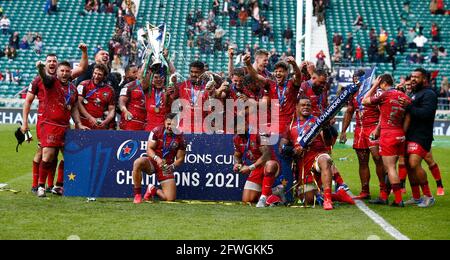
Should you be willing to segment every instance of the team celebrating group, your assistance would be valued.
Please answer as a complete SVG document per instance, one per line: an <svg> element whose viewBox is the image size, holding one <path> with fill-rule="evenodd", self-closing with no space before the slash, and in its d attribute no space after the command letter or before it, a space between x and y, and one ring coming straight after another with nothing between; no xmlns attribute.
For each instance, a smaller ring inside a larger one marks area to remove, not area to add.
<svg viewBox="0 0 450 260"><path fill-rule="evenodd" d="M390 192L395 198L391 206L402 207L407 203L429 208L435 203L428 184L426 173L420 163L426 159L438 184L438 195L444 194L439 168L431 156L434 120L437 107L437 95L429 87L429 74L423 69L414 70L408 82L395 86L391 75L385 74L377 77L368 93L357 92L348 104L340 141L346 143L346 132L356 111L356 123L354 147L358 156L362 190L360 195L353 198L348 195L348 188L332 159L332 149L338 138L334 119L326 122L318 136L305 148L299 142L309 131L329 105L329 75L308 61L298 65L293 56L277 63L273 72L267 70L269 54L266 50L258 50L253 56L244 55L242 68L234 68L234 49L229 50L228 78L224 78L206 70L204 62L194 61L189 66L189 78L179 84L180 75L168 58L168 51L164 52L167 66L150 67L130 65L126 70L123 88L118 89L111 85L108 52L102 51L95 54L95 63L88 65L87 45L79 44L82 56L79 66L73 69L69 62L58 62L56 54L48 54L45 63L37 62L38 75L30 85L23 111L23 118L27 119L34 99L39 98L37 133L39 146L33 161L33 177L32 190L39 197L45 197L47 191L63 196L64 160L58 162L58 154L63 153L65 133L73 120L76 130L113 130L117 129L116 114L120 114L119 129L126 131L149 131L147 155L136 160L133 165L134 203L138 204L156 197L165 201L175 201L176 194L175 170L184 163L187 147L182 133L199 133L208 132L202 123L215 109L205 109L205 104L213 99L228 105L228 100L245 102L244 110L232 108L235 118L244 117L244 125L226 120L226 124L232 124L234 129L234 171L247 176L242 197L243 203L256 203L256 207L264 207L285 202L286 188L274 187L281 174L281 160L292 160L293 190L296 198L309 206L319 201L325 210L332 210L334 201L355 204L354 199L370 199L369 183L370 179L369 158L373 157L380 186L380 197L368 202L387 205ZM142 173L155 174L161 188L150 184L142 197ZM270 108L264 121L256 123L256 128L250 123L252 115L265 107ZM404 183L408 175L414 198L403 203ZM277 157L273 146L264 141L269 136L277 136L281 158ZM187 113L190 120L179 120L180 111ZM263 130L262 126L271 125L275 130L269 133ZM24 120L21 131L28 131L28 121ZM181 100L182 108L173 106ZM58 167L58 176L55 186L54 179ZM333 194L333 181L337 184ZM257 111L249 109L253 104Z"/></svg>

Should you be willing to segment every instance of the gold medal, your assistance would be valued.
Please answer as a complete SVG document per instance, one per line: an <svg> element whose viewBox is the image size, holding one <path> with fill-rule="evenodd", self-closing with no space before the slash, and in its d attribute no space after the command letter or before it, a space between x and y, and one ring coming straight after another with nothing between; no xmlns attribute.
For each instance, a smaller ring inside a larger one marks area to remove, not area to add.
<svg viewBox="0 0 450 260"><path fill-rule="evenodd" d="M159 107L155 107L154 111L156 112L154 113L160 113L160 108Z"/></svg>
<svg viewBox="0 0 450 260"><path fill-rule="evenodd" d="M66 107L68 111L71 111L71 107L72 109L71 105L67 105Z"/></svg>
<svg viewBox="0 0 450 260"><path fill-rule="evenodd" d="M83 103L86 105L89 103L87 99L83 99Z"/></svg>

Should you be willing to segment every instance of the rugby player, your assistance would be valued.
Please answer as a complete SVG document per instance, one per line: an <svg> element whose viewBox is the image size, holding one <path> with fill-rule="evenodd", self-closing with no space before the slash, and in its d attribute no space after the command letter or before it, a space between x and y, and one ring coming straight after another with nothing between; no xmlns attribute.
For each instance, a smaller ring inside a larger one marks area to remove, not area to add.
<svg viewBox="0 0 450 260"><path fill-rule="evenodd" d="M134 195L134 203L138 204L142 203L142 172L152 175L156 173L156 179L163 188L159 189L153 184L148 185L144 196L144 200L150 200L157 196L164 201L174 201L176 198L176 185L174 173L175 169L181 166L184 162L186 151L186 144L182 134L177 135L173 132L176 114L171 113L166 115L165 124L157 127L150 132L147 151L147 157L140 158L135 161L133 167Z"/></svg>
<svg viewBox="0 0 450 260"><path fill-rule="evenodd" d="M383 163L388 173L388 177L395 195L395 199L391 206L396 207L404 207L400 182L399 175L397 171L397 163L400 157L405 155L405 134L408 127L405 123L407 121L406 104L410 103L410 99L407 95L393 87L394 83L392 76L388 74L384 74L377 80L379 84L374 84L364 98L362 102L364 106L369 106L374 105L379 107L381 115L380 118L381 129L380 138L380 154L382 157ZM379 87L384 91L381 95L375 95ZM387 199L383 202L387 205ZM400 100L406 100L402 103Z"/></svg>

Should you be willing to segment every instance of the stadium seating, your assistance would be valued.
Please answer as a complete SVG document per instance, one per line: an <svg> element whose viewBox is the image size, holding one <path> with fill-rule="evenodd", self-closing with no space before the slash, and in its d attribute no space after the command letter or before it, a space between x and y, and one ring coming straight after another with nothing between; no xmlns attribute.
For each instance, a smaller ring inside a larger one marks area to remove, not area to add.
<svg viewBox="0 0 450 260"><path fill-rule="evenodd" d="M378 34L380 29L383 26L389 34L389 41L397 36L397 30L401 25L401 16L404 0L386 0L382 1L374 0L367 0L363 1L355 0L332 0L330 9L327 14L328 37L331 50L333 44L332 40L334 32L342 33L345 41L347 32L352 32L353 28L352 25L358 13L361 14L369 29L374 27ZM431 56L431 45L443 46L450 51L450 19L448 16L436 15L432 15L429 10L429 1L410 1L410 5L411 13L408 20L408 28L414 27L417 21L424 27L423 34L429 41L426 45L426 56ZM423 66L431 71L440 70L438 85L440 85L441 76L450 76L450 56L439 59L439 64L432 64L426 61ZM397 55L398 66L393 75L397 78L410 73L412 68L419 67L419 64L412 66L405 61L407 55L411 53L410 49L402 55ZM370 44L369 37L369 30L362 30L353 34L355 47L357 43L362 46L367 56L367 50ZM432 43L430 34L432 22L437 23L441 31L441 43ZM390 63L378 64L378 73L388 72L392 73L392 67ZM370 66L375 64L365 64Z"/></svg>
<svg viewBox="0 0 450 260"><path fill-rule="evenodd" d="M159 8L159 1L153 0L149 1L141 1L141 4L138 16L138 26L142 27L146 21L155 24L166 23L172 36L172 40L170 45L170 49L177 57L175 64L180 73L184 76L188 76L188 64L195 59L195 54L201 54L197 47L191 49L187 47L187 32L186 18L190 10L201 9L205 18L212 7L212 1L198 0L189 0L169 1L165 2L163 8ZM276 48L280 54L287 49L282 38L282 33L289 23L291 28L295 28L296 9L291 7L296 6L296 0L285 0L281 1L271 1L271 8L268 12L264 13L273 28L275 35L275 43L263 44L259 38L252 36L250 21L247 27L229 27L229 15L217 17L218 24L228 32L223 39L229 39L238 45L241 50L249 43L252 47L256 42L261 47L268 49ZM228 59L225 53L217 53L214 55L200 55L200 59L209 65L210 70L217 72L227 71L227 63Z"/></svg>
<svg viewBox="0 0 450 260"><path fill-rule="evenodd" d="M72 60L76 61L80 59L80 52L77 48L78 44L82 41L88 44L89 48L89 53L92 57L94 47L100 45L106 48L107 44L113 33L115 22L115 16L111 14L98 14L96 13L85 16L80 16L79 13L83 10L84 0L62 0L58 1L58 12L54 15L45 15L44 8L45 1L13 0L15 1L1 1L0 4L3 8L4 14L8 15L11 22L11 30L16 31L20 33L20 39L29 32L39 32L43 37L43 44L44 42L43 54L37 55L32 49L26 50L18 50L17 58L10 63L6 57L0 58L0 71L4 74L6 69L13 71L19 69L22 74L22 81L20 85L14 83L0 82L0 98L11 98L26 86L27 86L36 74L35 64L38 59L44 60L46 53L52 52L58 54L60 60ZM4 48L9 40L9 36L4 36L0 34L0 47Z"/></svg>

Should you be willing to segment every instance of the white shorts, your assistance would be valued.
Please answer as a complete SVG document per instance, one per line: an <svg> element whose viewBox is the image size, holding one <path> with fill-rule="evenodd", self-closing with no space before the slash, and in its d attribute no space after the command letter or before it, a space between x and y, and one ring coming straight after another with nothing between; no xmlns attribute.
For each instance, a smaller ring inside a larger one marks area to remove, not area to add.
<svg viewBox="0 0 450 260"><path fill-rule="evenodd" d="M331 160L331 156L329 154L325 153L318 155L316 158L313 166L315 171L318 173L321 173L320 168L318 162L319 161L321 157L326 156L330 158Z"/></svg>
<svg viewBox="0 0 450 260"><path fill-rule="evenodd" d="M246 181L244 188L244 190L251 190L259 192L262 192L262 185L260 185L250 181Z"/></svg>

